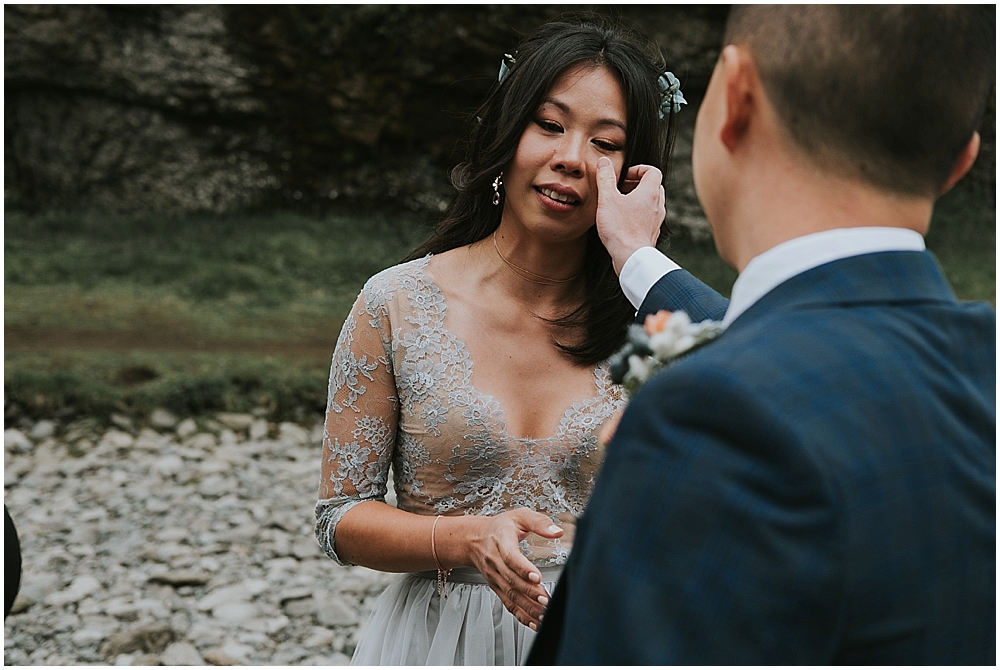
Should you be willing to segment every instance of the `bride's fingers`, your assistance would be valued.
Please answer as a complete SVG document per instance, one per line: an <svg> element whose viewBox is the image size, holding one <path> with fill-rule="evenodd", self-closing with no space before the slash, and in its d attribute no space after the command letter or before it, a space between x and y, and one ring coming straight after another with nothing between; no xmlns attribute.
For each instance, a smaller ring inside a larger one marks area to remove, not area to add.
<svg viewBox="0 0 1000 670"><path fill-rule="evenodd" d="M539 623L544 612L544 606L524 593L520 586L515 581L511 581L510 577L517 577L511 572L504 576L498 572L493 572L486 577L491 589L496 593L504 607L513 614L523 624L530 627Z"/></svg>

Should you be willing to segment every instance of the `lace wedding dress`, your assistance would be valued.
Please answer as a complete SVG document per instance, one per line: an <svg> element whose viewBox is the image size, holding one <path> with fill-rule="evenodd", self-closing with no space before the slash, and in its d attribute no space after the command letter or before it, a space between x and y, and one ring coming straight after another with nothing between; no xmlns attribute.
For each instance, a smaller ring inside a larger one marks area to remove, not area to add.
<svg viewBox="0 0 1000 670"><path fill-rule="evenodd" d="M355 505L368 500L384 501L391 463L399 509L422 515L493 515L518 507L528 507L551 516L566 531L561 539L551 540L532 535L522 543L522 552L543 571L543 582L551 590L570 549L576 519L583 511L602 458L595 433L624 401L603 364L594 368L594 393L567 408L553 436L542 439L518 438L506 433L503 410L496 400L473 386L473 363L463 342L446 328L447 303L429 270L430 256L388 269L368 280L343 327L332 362L320 497L316 507L316 535L324 552L339 563L334 540L338 520ZM352 663L364 665L485 665L522 663L535 634L509 614L475 569L456 570L448 581L448 598L438 598L434 573L407 574L394 582L381 596L363 630Z"/></svg>

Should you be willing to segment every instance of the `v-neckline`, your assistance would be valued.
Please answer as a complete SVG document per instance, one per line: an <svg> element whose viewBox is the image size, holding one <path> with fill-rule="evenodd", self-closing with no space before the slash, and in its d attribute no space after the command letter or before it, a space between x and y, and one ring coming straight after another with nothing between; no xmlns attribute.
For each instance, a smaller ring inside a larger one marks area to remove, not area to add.
<svg viewBox="0 0 1000 670"><path fill-rule="evenodd" d="M601 372L607 373L605 361L599 364L592 371L594 394L574 401L563 412L551 436L537 438L514 436L507 431L506 422L506 410L498 398L477 388L473 382L474 361L470 351L463 339L445 325L448 308L447 296L435 280L429 268L429 264L433 254L427 254L419 268L421 277L426 283L428 287L439 295L441 308L437 316L437 325L451 340L463 355L459 357L459 365L465 365L470 395L484 408L489 408L494 403L499 413L497 432L510 441L525 444L539 444L564 438L568 426L574 415L580 413L579 406L590 405L601 398ZM489 416L490 412L486 410L485 415Z"/></svg>

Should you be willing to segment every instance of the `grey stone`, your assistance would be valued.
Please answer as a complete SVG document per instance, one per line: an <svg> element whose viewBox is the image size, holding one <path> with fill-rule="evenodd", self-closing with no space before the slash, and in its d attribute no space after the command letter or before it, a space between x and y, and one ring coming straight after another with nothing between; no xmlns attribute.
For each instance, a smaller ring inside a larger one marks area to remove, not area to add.
<svg viewBox="0 0 1000 670"><path fill-rule="evenodd" d="M26 453L30 451L34 448L33 444L21 431L14 428L8 428L4 430L4 440L5 450L14 453Z"/></svg>
<svg viewBox="0 0 1000 670"><path fill-rule="evenodd" d="M257 607L250 602L242 601L234 601L220 604L212 608L211 612L213 617L228 623L237 623L257 617L259 613Z"/></svg>
<svg viewBox="0 0 1000 670"><path fill-rule="evenodd" d="M321 556L321 551L318 544L314 538L305 538L296 542L292 548L292 553L296 558L305 559Z"/></svg>
<svg viewBox="0 0 1000 670"><path fill-rule="evenodd" d="M329 648L333 643L335 639L334 633L328 629L317 628L310 636L304 639L302 643L305 647L314 648Z"/></svg>
<svg viewBox="0 0 1000 670"><path fill-rule="evenodd" d="M132 432L135 430L133 421L127 416L113 412L110 417L112 423L126 431Z"/></svg>
<svg viewBox="0 0 1000 670"><path fill-rule="evenodd" d="M355 609L344 600L341 596L329 593L318 595L317 600L316 618L320 623L327 626L351 626L359 623L359 618Z"/></svg>
<svg viewBox="0 0 1000 670"><path fill-rule="evenodd" d="M154 536L155 539L161 542L181 542L189 538L192 532L188 529L174 526L165 528L157 532Z"/></svg>
<svg viewBox="0 0 1000 670"><path fill-rule="evenodd" d="M210 610L219 605L226 603L237 601L248 601L252 595L244 584L238 583L216 588L197 602L197 608L200 610Z"/></svg>
<svg viewBox="0 0 1000 670"><path fill-rule="evenodd" d="M175 431L178 436L183 439L196 432L197 432L197 425L193 419L187 418L180 422L176 427Z"/></svg>
<svg viewBox="0 0 1000 670"><path fill-rule="evenodd" d="M170 626L163 624L147 624L116 633L107 639L100 650L109 658L132 652L141 651L147 653L161 653L175 637L175 633Z"/></svg>
<svg viewBox="0 0 1000 670"><path fill-rule="evenodd" d="M62 579L58 573L50 572L37 572L33 570L23 570L22 583L19 593L24 595L34 601L43 601L47 596L60 590L63 583ZM23 528L21 533L23 536Z"/></svg>
<svg viewBox="0 0 1000 670"><path fill-rule="evenodd" d="M204 665L205 661L194 645L186 641L172 642L163 652L160 657L160 661L163 665L174 666L197 666Z"/></svg>
<svg viewBox="0 0 1000 670"><path fill-rule="evenodd" d="M201 586L206 584L211 580L211 576L208 572L194 571L173 571L165 573L154 575L149 578L149 582L165 584L176 587L189 586Z"/></svg>
<svg viewBox="0 0 1000 670"><path fill-rule="evenodd" d="M75 578L67 589L48 595L44 601L47 605L58 606L78 602L89 595L101 589L102 585L97 579L89 575L82 575Z"/></svg>
<svg viewBox="0 0 1000 670"><path fill-rule="evenodd" d="M289 442L295 445L306 444L309 440L309 433L299 425L289 422L281 422L278 427L279 433L279 439L284 442Z"/></svg>
<svg viewBox="0 0 1000 670"><path fill-rule="evenodd" d="M282 603L283 609L287 616L293 617L310 616L318 610L317 603L312 596L306 598L287 601Z"/></svg>
<svg viewBox="0 0 1000 670"><path fill-rule="evenodd" d="M209 663L216 666L229 666L240 665L239 661L233 658L220 649L211 649L203 655L204 660Z"/></svg>
<svg viewBox="0 0 1000 670"><path fill-rule="evenodd" d="M258 419L253 422L249 428L249 439L256 441L266 438L269 432L269 425L267 421L263 419Z"/></svg>
<svg viewBox="0 0 1000 670"><path fill-rule="evenodd" d="M351 658L345 654L335 651L328 655L317 655L309 657L301 661L298 665L303 666L344 666L350 664Z"/></svg>
<svg viewBox="0 0 1000 670"><path fill-rule="evenodd" d="M162 408L155 408L150 417L150 423L153 427L161 429L170 429L177 425L178 421L177 417L167 410Z"/></svg>
<svg viewBox="0 0 1000 670"><path fill-rule="evenodd" d="M56 426L54 422L49 420L40 420L32 428L28 435L31 439L36 441L52 437L56 431Z"/></svg>
<svg viewBox="0 0 1000 670"><path fill-rule="evenodd" d="M221 651L230 657L236 659L241 663L246 663L249 656L253 651L253 648L248 645L237 642L229 642L221 645Z"/></svg>
<svg viewBox="0 0 1000 670"><path fill-rule="evenodd" d="M198 492L203 496L207 498L217 498L231 492L237 490L237 482L231 478L223 477L217 474L212 474L205 478L198 486Z"/></svg>
<svg viewBox="0 0 1000 670"><path fill-rule="evenodd" d="M74 632L71 637L73 643L80 646L88 646L92 644L106 639L107 635L107 627L85 627Z"/></svg>
<svg viewBox="0 0 1000 670"><path fill-rule="evenodd" d="M32 599L19 592L11 606L10 614L15 615L28 610L36 602Z"/></svg>
<svg viewBox="0 0 1000 670"><path fill-rule="evenodd" d="M153 466L154 470L165 476L172 476L177 474L184 469L184 462L179 456L171 454L162 457L156 460Z"/></svg>
<svg viewBox="0 0 1000 670"><path fill-rule="evenodd" d="M200 432L191 437L190 439L186 440L185 445L190 448L202 451L208 451L212 449L216 446L217 442L216 438L212 433Z"/></svg>
<svg viewBox="0 0 1000 670"><path fill-rule="evenodd" d="M251 414L239 413L220 413L216 415L217 421L232 430L237 432L247 430L253 422L254 418Z"/></svg>
<svg viewBox="0 0 1000 670"><path fill-rule="evenodd" d="M105 434L100 441L116 449L127 449L133 446L135 442L135 438L129 433L117 429L111 428Z"/></svg>
<svg viewBox="0 0 1000 670"><path fill-rule="evenodd" d="M139 434L135 441L134 447L149 451L160 451L164 445L169 442L169 439L149 428L143 428Z"/></svg>
<svg viewBox="0 0 1000 670"><path fill-rule="evenodd" d="M156 656L151 654L142 654L133 658L131 662L131 666L157 666L161 665L160 659Z"/></svg>

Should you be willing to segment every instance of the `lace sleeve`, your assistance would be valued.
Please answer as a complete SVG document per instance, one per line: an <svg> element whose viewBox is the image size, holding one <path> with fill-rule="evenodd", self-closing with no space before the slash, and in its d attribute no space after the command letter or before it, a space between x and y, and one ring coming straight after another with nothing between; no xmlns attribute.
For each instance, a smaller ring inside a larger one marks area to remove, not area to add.
<svg viewBox="0 0 1000 670"><path fill-rule="evenodd" d="M354 305L342 328L331 366L318 503L316 507L316 537L325 553L340 564L345 565L335 553L335 533L338 522L349 509L366 500L385 500L386 486L398 419L398 403L391 359L390 326L384 291L374 291L369 281Z"/></svg>

